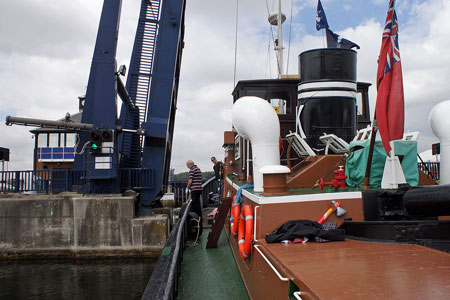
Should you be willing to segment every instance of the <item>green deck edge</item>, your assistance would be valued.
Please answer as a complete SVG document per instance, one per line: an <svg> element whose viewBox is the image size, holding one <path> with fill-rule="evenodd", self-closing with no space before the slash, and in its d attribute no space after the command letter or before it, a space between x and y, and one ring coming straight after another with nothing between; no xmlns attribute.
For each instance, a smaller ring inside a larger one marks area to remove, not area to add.
<svg viewBox="0 0 450 300"><path fill-rule="evenodd" d="M248 295L230 247L227 240L226 235L223 231L218 242L218 248L212 248L206 249L207 237L210 231L210 228L205 228L201 237L198 245L192 247L186 246L183 254L183 258L181 266L181 274L179 280L179 286L177 299L183 300L194 299L222 299L245 300L250 299Z"/></svg>

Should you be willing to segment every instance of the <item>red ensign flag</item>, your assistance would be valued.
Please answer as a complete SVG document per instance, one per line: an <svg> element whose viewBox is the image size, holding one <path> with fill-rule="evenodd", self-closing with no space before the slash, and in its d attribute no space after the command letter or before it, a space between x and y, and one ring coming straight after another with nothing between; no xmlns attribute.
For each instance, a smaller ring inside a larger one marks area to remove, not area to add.
<svg viewBox="0 0 450 300"><path fill-rule="evenodd" d="M398 43L398 25L395 10L395 0L390 0L388 13L382 39L382 43L379 57L377 75L377 88L376 115L379 131L388 156L391 149L389 142L393 140L402 139L404 130L404 99L402 77L402 72L399 48Z"/></svg>

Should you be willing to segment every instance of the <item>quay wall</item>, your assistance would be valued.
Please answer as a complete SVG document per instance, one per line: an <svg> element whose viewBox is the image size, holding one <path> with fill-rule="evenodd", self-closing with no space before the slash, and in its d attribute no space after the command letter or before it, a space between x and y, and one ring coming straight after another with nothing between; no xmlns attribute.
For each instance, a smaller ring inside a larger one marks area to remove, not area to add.
<svg viewBox="0 0 450 300"><path fill-rule="evenodd" d="M104 256L146 256L157 257L164 246L170 230L169 218L168 214L157 214L138 218L134 217L135 196L109 195L83 195L72 193L64 193L56 195L0 195L0 258L19 258L25 256L33 257L40 256L62 257L71 256L77 257Z"/></svg>

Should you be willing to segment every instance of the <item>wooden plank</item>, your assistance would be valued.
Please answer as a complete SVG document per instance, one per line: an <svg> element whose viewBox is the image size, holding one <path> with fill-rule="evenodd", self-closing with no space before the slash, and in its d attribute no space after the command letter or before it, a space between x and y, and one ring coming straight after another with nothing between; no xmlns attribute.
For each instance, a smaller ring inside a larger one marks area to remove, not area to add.
<svg viewBox="0 0 450 300"><path fill-rule="evenodd" d="M208 236L208 240L206 246L206 248L217 248L218 241L227 216L230 209L232 198L228 197L223 199L218 208L218 209L211 231Z"/></svg>

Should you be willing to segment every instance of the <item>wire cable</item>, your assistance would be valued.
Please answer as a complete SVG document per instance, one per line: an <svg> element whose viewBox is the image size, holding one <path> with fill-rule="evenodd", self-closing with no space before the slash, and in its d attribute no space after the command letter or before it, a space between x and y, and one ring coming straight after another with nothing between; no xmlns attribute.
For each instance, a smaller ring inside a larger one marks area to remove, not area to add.
<svg viewBox="0 0 450 300"><path fill-rule="evenodd" d="M80 155L84 153L86 147L89 143L89 141L87 141L83 146L81 152L77 153L79 152L75 152L75 154Z"/></svg>
<svg viewBox="0 0 450 300"><path fill-rule="evenodd" d="M268 49L267 56L267 65L265 77L268 78L269 78L273 77L271 75L271 63L270 56L271 58L270 51L271 51L270 48L270 44L271 40L269 36L269 41L267 51ZM267 75L267 69L269 72L269 77Z"/></svg>
<svg viewBox="0 0 450 300"><path fill-rule="evenodd" d="M288 74L289 66L290 50L291 44L291 40L292 24L293 8L293 4L294 0L291 0L291 12L290 16L289 33L288 51L287 63L286 70L286 74Z"/></svg>
<svg viewBox="0 0 450 300"><path fill-rule="evenodd" d="M261 35L261 37L258 43L258 46L257 51L255 55L255 58L254 58L252 66L250 71L249 78L251 78L253 73L254 68L259 52L261 48L261 46L263 43L263 41L264 35Z"/></svg>
<svg viewBox="0 0 450 300"><path fill-rule="evenodd" d="M85 142L80 152L77 152L78 147L81 140L80 136L81 135L77 134L77 140L76 144L74 148L74 152L76 155L80 155L84 153L86 146L91 142L89 141Z"/></svg>
<svg viewBox="0 0 450 300"><path fill-rule="evenodd" d="M235 43L234 62L234 69L233 86L233 90L236 84L237 62L237 54L238 36L238 22L239 4L239 0L236 0L236 12L235 31Z"/></svg>

